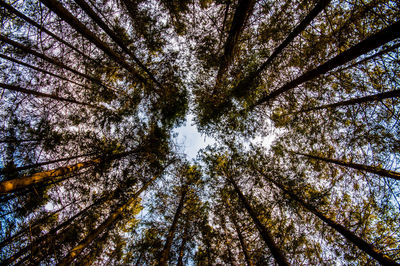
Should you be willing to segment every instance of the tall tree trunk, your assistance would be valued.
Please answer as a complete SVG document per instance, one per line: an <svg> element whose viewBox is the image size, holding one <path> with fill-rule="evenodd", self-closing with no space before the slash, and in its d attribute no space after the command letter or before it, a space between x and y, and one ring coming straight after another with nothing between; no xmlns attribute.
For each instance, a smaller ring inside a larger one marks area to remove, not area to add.
<svg viewBox="0 0 400 266"><path fill-rule="evenodd" d="M88 90L92 90L92 89L84 85L69 79L59 75L55 74L43 69L37 67L26 63L22 61L16 59L2 54L0 54L0 58L2 58L15 63L22 65L35 70L42 73L67 81L71 83L79 86L84 88Z"/></svg>
<svg viewBox="0 0 400 266"><path fill-rule="evenodd" d="M255 84L257 78L272 62L292 41L296 37L303 31L322 10L329 4L331 0L319 0L312 10L308 13L306 17L300 22L286 38L273 52L268 58L256 71L252 72L242 80L239 83L236 87L232 89L232 91L236 97L240 97L244 95L246 90L251 89Z"/></svg>
<svg viewBox="0 0 400 266"><path fill-rule="evenodd" d="M338 55L319 66L305 73L299 77L287 83L280 88L272 92L258 100L258 101L249 108L251 110L255 107L262 104L266 103L276 98L277 96L294 88L301 84L311 80L320 76L335 68L344 64L354 59L379 47L395 39L400 37L400 21L399 21L383 29Z"/></svg>
<svg viewBox="0 0 400 266"><path fill-rule="evenodd" d="M391 91L385 92L367 96L343 101L331 104L328 104L310 108L298 111L292 113L284 114L284 116L291 115L295 115L300 113L304 113L325 109L333 109L338 107L355 105L370 102L377 101L381 101L385 99L393 98L397 98L400 97L400 90L393 90Z"/></svg>
<svg viewBox="0 0 400 266"><path fill-rule="evenodd" d="M49 63L64 69L70 71L70 72L82 77L106 88L109 89L109 87L105 85L98 79L90 76L84 73L82 73L72 68L57 60L58 59L51 58L41 53L34 50L29 47L17 42L10 39L6 36L0 34L0 41L2 41L11 45L21 50L26 53L33 55Z"/></svg>
<svg viewBox="0 0 400 266"><path fill-rule="evenodd" d="M260 221L257 216L256 212L255 212L246 198L241 191L236 183L233 178L229 177L228 178L229 182L233 185L234 189L237 194L239 198L241 203L242 203L252 219L261 236L266 244L269 248L276 262L280 265L289 265L289 264L286 258L283 253L278 247L275 242L271 234L267 229Z"/></svg>
<svg viewBox="0 0 400 266"><path fill-rule="evenodd" d="M55 180L58 177L67 175L78 171L79 170L98 164L102 162L102 158L97 158L86 161L78 163L73 165L62 167L52 170L40 172L27 177L18 178L10 180L0 182L0 194L11 193L19 189L27 187L31 185L47 181ZM106 159L112 160L121 158L130 154L136 152L136 150L132 151L115 154Z"/></svg>
<svg viewBox="0 0 400 266"><path fill-rule="evenodd" d="M292 191L285 186L269 177L264 174L262 174L267 180L271 182L279 188L286 194L291 198L299 203L303 207L315 215L327 224L333 229L339 233L350 242L365 252L373 258L383 265L400 265L377 249L372 245L356 235L343 226L339 224L320 212L312 205L307 203L299 197Z"/></svg>
<svg viewBox="0 0 400 266"><path fill-rule="evenodd" d="M103 232L111 227L116 221L122 217L125 209L133 203L142 192L148 188L151 184L159 175L156 175L149 181L129 199L126 203L119 207L114 210L110 216L100 225L95 229L88 233L88 234L77 246L70 250L66 257L59 263L60 266L69 265L72 263L76 256L77 256L94 240Z"/></svg>
<svg viewBox="0 0 400 266"><path fill-rule="evenodd" d="M49 232L42 236L34 240L28 245L25 247L21 249L10 257L4 260L0 263L0 265L10 265L23 255L30 251L31 251L32 248L36 248L40 246L45 244L48 240L56 235L58 231L69 225L81 216L87 213L92 207L97 206L101 204L110 197L104 196L103 196L90 205L85 208L77 213L73 216L50 230ZM24 260L29 259L29 255L25 257L20 261Z"/></svg>
<svg viewBox="0 0 400 266"><path fill-rule="evenodd" d="M186 222L183 233L182 240L179 250L178 261L177 266L183 266L183 260L185 248L188 236L188 225Z"/></svg>
<svg viewBox="0 0 400 266"><path fill-rule="evenodd" d="M95 45L114 61L124 68L129 72L136 78L142 82L146 84L146 79L139 74L129 63L127 63L123 57L112 49L104 42L101 40L82 23L65 8L64 8L62 4L56 0L39 0L58 16L67 23L79 33Z"/></svg>
<svg viewBox="0 0 400 266"><path fill-rule="evenodd" d="M379 167L359 164L348 162L343 161L319 156L297 152L294 152L294 154L305 156L309 158L335 164L338 165L351 168L358 170L367 172L379 175L383 177L387 177L392 178L398 180L400 180L400 173L394 171L388 170L383 169Z"/></svg>
<svg viewBox="0 0 400 266"><path fill-rule="evenodd" d="M233 222L235 230L238 236L240 244L241 244L242 251L244 255L246 263L249 266L253 266L250 255L249 254L246 242L243 236L239 225L237 220L237 216L235 210L232 210L231 215L232 213L231 220Z"/></svg>
<svg viewBox="0 0 400 266"><path fill-rule="evenodd" d="M224 46L224 53L221 59L217 75L215 88L218 89L225 78L227 71L233 60L235 51L236 50L239 38L250 15L252 11L256 1L254 0L240 0L235 11L231 26L228 35L227 39Z"/></svg>
<svg viewBox="0 0 400 266"><path fill-rule="evenodd" d="M9 169L7 168L0 168L0 174L6 174L4 173L10 174L8 173L13 173L24 170L35 168L45 165L51 164L59 162L67 161L79 158L84 157L90 156L96 154L94 153L87 153L89 154L85 154L73 156L68 157L54 160L38 163L30 165L23 166Z"/></svg>
<svg viewBox="0 0 400 266"><path fill-rule="evenodd" d="M35 96L41 98L47 98L59 101L61 101L75 104L82 105L94 108L98 108L98 107L87 103L81 102L71 99L61 97L51 94L44 93L33 90L26 89L19 86L15 85L0 83L0 87L12 91L20 92L26 94Z"/></svg>
<svg viewBox="0 0 400 266"><path fill-rule="evenodd" d="M39 24L22 13L9 4L4 2L3 0L0 0L0 6L1 6L5 8L10 12L14 14L27 22L41 31L52 37L56 40L68 47L70 48L87 59L90 60L98 65L100 64L99 62L93 59L86 55L81 51L55 34L48 30L42 25Z"/></svg>
<svg viewBox="0 0 400 266"><path fill-rule="evenodd" d="M161 266L167 266L168 264L168 260L170 251L175 233L178 223L178 221L182 212L184 206L186 194L187 194L187 190L185 187L182 192L178 206L174 215L174 217L170 228L167 236L165 244L160 257L159 264Z"/></svg>
<svg viewBox="0 0 400 266"><path fill-rule="evenodd" d="M88 16L92 18L93 21L97 23L108 35L125 53L129 55L140 68L145 71L152 81L156 84L161 88L163 88L163 86L159 83L151 72L136 56L127 46L128 46L128 44L116 34L113 30L109 28L105 22L99 17L95 11L93 11L89 4L84 0L75 0L75 1L85 12Z"/></svg>

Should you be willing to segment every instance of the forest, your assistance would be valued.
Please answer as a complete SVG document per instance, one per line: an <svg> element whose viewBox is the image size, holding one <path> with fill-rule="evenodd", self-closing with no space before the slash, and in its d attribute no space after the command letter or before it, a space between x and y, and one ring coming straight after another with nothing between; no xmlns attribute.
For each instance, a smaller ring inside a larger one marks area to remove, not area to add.
<svg viewBox="0 0 400 266"><path fill-rule="evenodd" d="M0 265L357 265L400 265L400 2L395 0L32 0L0 0ZM188 122L192 116L194 125L203 137L212 138L216 142L199 150L195 158L189 158L177 137L180 128Z"/></svg>

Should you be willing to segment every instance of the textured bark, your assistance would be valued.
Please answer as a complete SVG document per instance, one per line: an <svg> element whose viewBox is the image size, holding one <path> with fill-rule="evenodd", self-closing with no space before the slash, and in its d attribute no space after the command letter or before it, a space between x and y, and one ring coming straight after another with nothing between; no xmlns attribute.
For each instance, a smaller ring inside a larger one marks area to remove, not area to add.
<svg viewBox="0 0 400 266"><path fill-rule="evenodd" d="M329 4L331 0L320 0L301 22L293 30L286 38L273 52L268 58L256 71L252 72L246 77L234 88L232 90L236 96L242 96L245 90L247 90L253 86L257 78L273 61L293 40L296 37L303 31L322 10Z"/></svg>
<svg viewBox="0 0 400 266"><path fill-rule="evenodd" d="M62 167L52 170L40 172L27 177L25 177L4 181L0 183L0 193L10 193L15 191L29 186L34 184L41 183L47 181L54 181L58 177L67 175L76 172L80 170L100 163L104 159L100 158L96 158L87 161L78 163L73 165ZM117 154L111 156L106 160L112 160L122 158L136 151L132 151L130 152L125 152Z"/></svg>
<svg viewBox="0 0 400 266"><path fill-rule="evenodd" d="M228 178L229 182L233 185L234 189L238 196L241 202L252 219L261 236L266 244L269 248L276 262L280 265L289 265L289 264L286 258L283 253L276 244L271 234L267 229L260 221L257 216L256 212L255 212L246 198L241 191L236 183L233 179L234 178Z"/></svg>
<svg viewBox="0 0 400 266"><path fill-rule="evenodd" d="M98 107L87 103L81 102L75 100L57 96L56 95L44 93L33 90L23 88L19 86L15 85L0 83L0 87L12 91L20 92L26 94L35 96L41 98L47 98L59 101L66 102L74 104L82 105L94 108L98 108Z"/></svg>
<svg viewBox="0 0 400 266"><path fill-rule="evenodd" d="M159 264L160 266L164 266L168 265L168 259L172 243L180 216L182 212L185 201L186 194L188 189L184 189L180 198L180 200L176 211L170 228L167 237L166 242L163 249L160 257Z"/></svg>
<svg viewBox="0 0 400 266"><path fill-rule="evenodd" d="M100 18L95 11L93 11L89 4L84 0L75 0L75 1L85 12L88 16L92 18L92 20L104 30L109 36L125 53L129 55L132 59L140 68L146 72L146 73L155 84L161 88L162 88L162 86L156 79L149 69L144 65L128 47L128 44L116 34L113 30L108 27L104 21Z"/></svg>
<svg viewBox="0 0 400 266"><path fill-rule="evenodd" d="M183 236L182 237L182 241L179 250L178 261L177 266L183 266L183 260L185 248L188 237L188 225L186 224L184 228Z"/></svg>
<svg viewBox="0 0 400 266"><path fill-rule="evenodd" d="M293 115L301 113L305 113L324 109L334 109L338 107L355 105L370 102L377 101L381 101L385 99L396 98L400 97L400 90L394 90L390 91L367 96L343 101L331 104L328 104L315 107L306 109L284 115Z"/></svg>
<svg viewBox="0 0 400 266"><path fill-rule="evenodd" d="M38 163L30 165L23 166L10 169L4 168L0 168L0 174L8 173L12 173L24 170L40 167L41 166L55 163L60 162L71 160L83 157L94 155L96 153L88 153L90 154L85 154L73 156L68 157L54 160Z"/></svg>
<svg viewBox="0 0 400 266"><path fill-rule="evenodd" d="M74 81L67 78L50 72L44 69L39 68L35 66L28 64L24 62L8 56L1 54L0 53L0 58L2 58L15 63L22 65L35 70L42 73L67 81L71 83L79 86L84 88L88 90L92 90L92 89Z"/></svg>
<svg viewBox="0 0 400 266"><path fill-rule="evenodd" d="M383 169L379 167L365 165L348 162L343 161L314 155L295 152L295 154L305 156L309 158L335 164L338 165L351 168L358 170L367 172L379 175L383 177L387 177L392 178L398 180L400 180L400 173L394 171L388 170Z"/></svg>
<svg viewBox="0 0 400 266"><path fill-rule="evenodd" d="M344 64L385 44L395 39L400 37L400 21L399 21L383 29L338 55L319 66L305 73L299 77L287 83L278 89L272 92L258 100L255 104L250 107L250 110L257 106L268 102L274 99L278 96L296 87L301 84L311 80L320 76L335 68Z"/></svg>
<svg viewBox="0 0 400 266"><path fill-rule="evenodd" d="M79 33L95 45L114 61L124 68L129 72L136 78L142 82L146 84L146 79L139 74L129 63L127 63L123 57L112 49L104 42L97 37L95 33L92 32L65 8L63 7L61 3L56 0L40 0L45 5L58 16L67 23Z"/></svg>
<svg viewBox="0 0 400 266"><path fill-rule="evenodd" d="M106 230L109 230L111 226L113 226L117 220L121 218L125 209L133 203L142 192L148 188L151 184L158 176L155 176L149 181L129 199L126 203L115 209L107 219L95 229L88 233L88 234L77 246L70 250L66 257L58 264L61 266L70 265L77 256L93 241L102 233Z"/></svg>
<svg viewBox="0 0 400 266"><path fill-rule="evenodd" d="M10 12L16 15L27 22L41 31L52 37L56 40L68 47L72 49L76 52L84 57L89 60L97 64L100 64L97 61L84 54L84 53L72 45L45 28L44 26L39 24L22 13L9 4L4 2L3 0L0 0L0 6L4 7L5 8Z"/></svg>
<svg viewBox="0 0 400 266"><path fill-rule="evenodd" d="M234 210L230 213L232 213L231 220L233 222L235 230L238 236L239 240L246 263L249 266L253 266L250 255L249 254L247 245L245 240L243 236L239 225L237 221L237 216L235 210Z"/></svg>
<svg viewBox="0 0 400 266"><path fill-rule="evenodd" d="M254 0L240 0L235 11L231 26L228 35L227 39L224 46L224 53L221 59L217 76L216 81L216 88L220 88L219 87L224 79L225 79L226 73L233 60L235 51L236 50L239 38L250 15L252 11L256 1Z"/></svg>
<svg viewBox="0 0 400 266"><path fill-rule="evenodd" d="M105 85L99 80L86 74L80 72L72 68L57 60L58 59L51 58L41 53L34 50L29 47L17 42L12 40L5 36L1 34L0 35L0 41L2 41L11 45L21 50L26 53L33 55L49 63L69 71L84 78L89 80L106 88L110 88Z"/></svg>
<svg viewBox="0 0 400 266"><path fill-rule="evenodd" d="M339 233L350 242L365 252L380 263L382 265L400 265L377 249L372 245L356 235L343 226L334 221L319 211L313 206L307 203L293 192L285 186L270 178L265 175L263 175L267 180L271 182L279 188L291 198L297 202L303 207L315 215L323 221L333 229Z"/></svg>

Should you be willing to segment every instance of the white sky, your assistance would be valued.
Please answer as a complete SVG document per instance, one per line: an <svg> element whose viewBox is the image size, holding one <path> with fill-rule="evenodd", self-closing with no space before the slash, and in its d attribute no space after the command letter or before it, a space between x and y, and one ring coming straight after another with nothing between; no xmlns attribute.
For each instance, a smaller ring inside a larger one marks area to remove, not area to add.
<svg viewBox="0 0 400 266"><path fill-rule="evenodd" d="M206 147L206 146L214 144L216 141L212 138L204 136L206 135L201 135L198 131L194 123L192 114L187 115L185 124L182 126L173 130L174 133L179 133L175 140L179 146L180 145L183 149L183 151L187 156L189 160L195 159L199 150Z"/></svg>

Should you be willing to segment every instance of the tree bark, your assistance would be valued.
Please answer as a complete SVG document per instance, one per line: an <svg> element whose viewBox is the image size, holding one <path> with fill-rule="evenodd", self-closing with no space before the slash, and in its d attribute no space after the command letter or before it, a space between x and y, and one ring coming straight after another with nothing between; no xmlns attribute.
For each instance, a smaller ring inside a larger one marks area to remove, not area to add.
<svg viewBox="0 0 400 266"><path fill-rule="evenodd" d="M102 158L96 158L87 161L78 163L76 164L58 168L53 170L45 171L34 174L30 176L0 182L0 194L11 193L15 191L29 186L34 184L41 183L47 181L54 180L58 177L67 175L82 169L98 164L102 161ZM108 160L112 160L121 158L135 152L135 151L126 152L115 154L109 157Z"/></svg>
<svg viewBox="0 0 400 266"><path fill-rule="evenodd" d="M168 264L168 260L170 251L177 226L178 222L179 219L184 206L186 194L187 194L187 190L185 187L182 192L178 206L176 211L170 228L167 237L166 242L163 249L160 257L159 264L161 266L167 266Z"/></svg>
<svg viewBox="0 0 400 266"><path fill-rule="evenodd" d="M71 250L69 252L67 255L58 265L62 266L71 264L75 258L77 256L94 240L103 232L111 227L122 216L125 209L134 202L141 193L148 188L148 187L158 176L157 174L149 181L129 199L126 203L119 207L115 209L109 217L100 225L95 229L88 233L88 235L75 247Z"/></svg>
<svg viewBox="0 0 400 266"><path fill-rule="evenodd" d="M262 104L266 103L274 99L281 94L286 92L296 87L301 84L311 80L320 76L335 68L344 64L354 59L379 47L395 39L400 37L400 21L399 21L383 29L338 55L319 66L305 73L299 77L287 83L278 89L261 98L254 104L249 108L251 110L255 107Z"/></svg>
<svg viewBox="0 0 400 266"><path fill-rule="evenodd" d="M339 224L320 212L312 205L307 203L299 197L293 192L289 189L271 178L268 177L264 174L262 174L267 180L271 182L279 188L286 194L291 198L297 202L303 207L315 215L327 224L333 229L339 233L350 242L365 252L373 258L383 265L400 265L377 249L372 245L356 235L343 226Z"/></svg>
<svg viewBox="0 0 400 266"><path fill-rule="evenodd" d="M99 107L86 103L67 98L61 97L51 94L44 93L33 90L23 88L19 86L15 85L0 83L0 87L12 91L20 92L26 94L35 96L41 98L47 98L59 101L66 102L74 104L82 105L94 108L99 108Z"/></svg>
<svg viewBox="0 0 400 266"><path fill-rule="evenodd" d="M183 259L184 255L185 247L187 241L188 235L188 226L186 223L184 229L183 233L182 240L179 251L178 261L177 266L183 266Z"/></svg>
<svg viewBox="0 0 400 266"><path fill-rule="evenodd" d="M370 102L377 101L381 101L385 99L396 98L400 97L400 90L394 90L390 91L367 96L343 101L331 104L328 104L310 108L302 110L287 114L284 114L284 116L289 115L297 115L295 114L310 112L325 109L334 109L338 107L355 105Z"/></svg>
<svg viewBox="0 0 400 266"><path fill-rule="evenodd" d="M33 55L49 63L69 71L75 74L93 82L104 87L108 89L109 87L105 85L99 80L86 74L80 72L72 68L57 60L58 59L51 58L26 46L22 44L12 40L5 36L1 34L0 35L0 41L2 41L11 45L21 50L26 53Z"/></svg>
<svg viewBox="0 0 400 266"><path fill-rule="evenodd" d="M233 178L229 177L228 178L229 182L233 185L234 189L237 194L239 198L241 203L242 203L252 219L261 236L266 244L269 248L276 262L280 265L289 265L289 264L286 258L276 244L271 234L267 229L260 221L257 216L256 212L255 212L246 198L241 191L236 183Z"/></svg>
<svg viewBox="0 0 400 266"><path fill-rule="evenodd" d="M244 94L244 91L248 90L253 87L255 82L257 78L272 62L293 40L296 37L303 31L322 10L329 4L331 0L320 0L301 22L293 30L286 38L273 52L268 58L256 71L252 72L246 77L234 88L232 90L235 96L240 97Z"/></svg>
<svg viewBox="0 0 400 266"><path fill-rule="evenodd" d="M129 55L136 64L145 71L152 81L156 84L161 88L163 88L163 87L160 82L157 81L157 80L151 72L136 56L127 46L126 42L119 37L113 30L109 28L103 20L98 16L96 12L94 12L88 3L84 0L75 0L75 1L85 12L88 16L92 18L93 21L97 23L108 35L125 53Z"/></svg>
<svg viewBox="0 0 400 266"><path fill-rule="evenodd" d="M358 170L367 172L379 175L379 176L392 178L398 180L400 180L400 173L394 171L388 170L383 169L379 167L359 164L333 159L323 157L314 155L301 153L297 152L294 152L294 154L305 156L309 158L335 164L338 165L351 168Z"/></svg>
<svg viewBox="0 0 400 266"><path fill-rule="evenodd" d="M224 46L224 53L221 59L217 75L215 88L216 86L217 90L220 86L222 81L225 79L226 73L233 60L238 41L241 34L244 28L246 22L252 11L256 1L254 0L240 0L234 14L232 22L227 39Z"/></svg>
<svg viewBox="0 0 400 266"><path fill-rule="evenodd" d="M51 164L55 163L60 162L71 160L83 157L94 155L96 153L87 153L89 154L84 154L80 155L72 156L64 158L53 160L45 162L38 163L30 165L23 166L10 169L4 168L0 168L0 174L4 174L7 173L7 174L29 169L36 168L40 166Z"/></svg>
<svg viewBox="0 0 400 266"><path fill-rule="evenodd" d="M250 255L249 254L246 242L243 236L237 221L237 216L235 210L232 210L232 213L231 220L233 223L241 245L242 251L244 255L246 263L249 266L253 266Z"/></svg>
<svg viewBox="0 0 400 266"><path fill-rule="evenodd" d="M139 74L129 63L127 63L123 57L112 49L104 42L102 41L92 32L74 16L65 8L63 7L61 3L56 0L40 0L40 1L67 23L79 33L95 45L114 61L124 68L129 72L136 78L142 82L146 84L146 79Z"/></svg>
<svg viewBox="0 0 400 266"><path fill-rule="evenodd" d="M14 14L27 22L41 31L52 37L56 40L68 47L70 48L87 59L90 60L98 65L100 64L99 62L93 59L86 55L81 51L55 34L48 30L42 25L39 24L22 13L9 4L4 2L3 0L0 0L0 6L1 6L5 8L10 12Z"/></svg>

